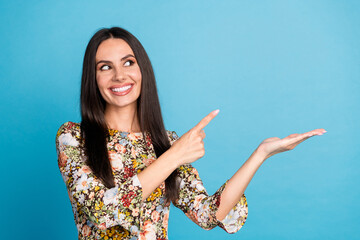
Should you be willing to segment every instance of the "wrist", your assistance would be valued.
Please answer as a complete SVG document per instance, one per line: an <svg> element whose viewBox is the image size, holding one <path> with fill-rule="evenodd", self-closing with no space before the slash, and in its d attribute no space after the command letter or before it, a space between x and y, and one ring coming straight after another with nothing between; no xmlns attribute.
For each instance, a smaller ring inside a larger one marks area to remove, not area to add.
<svg viewBox="0 0 360 240"><path fill-rule="evenodd" d="M262 164L268 157L267 156L266 152L262 150L262 149L258 147L254 152L253 154L255 159Z"/></svg>
<svg viewBox="0 0 360 240"><path fill-rule="evenodd" d="M181 165L179 159L178 160L178 155L174 149L170 148L166 151L165 151L163 155L165 160L170 167L174 170L178 168Z"/></svg>

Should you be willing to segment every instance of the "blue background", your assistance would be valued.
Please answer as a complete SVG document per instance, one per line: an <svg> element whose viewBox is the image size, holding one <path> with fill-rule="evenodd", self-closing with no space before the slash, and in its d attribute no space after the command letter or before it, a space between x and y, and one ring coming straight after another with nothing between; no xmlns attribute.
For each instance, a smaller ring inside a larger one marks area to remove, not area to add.
<svg viewBox="0 0 360 240"><path fill-rule="evenodd" d="M121 26L130 31L141 41L148 53L154 67L166 129L177 131L179 137L190 129L212 110L219 108L221 113L206 127L205 156L194 164L210 194L214 193L246 160L263 139L276 136L282 138L292 133L300 133L319 128L327 129L327 133L309 139L290 151L268 158L255 175L245 192L249 206L249 216L243 228L232 236L218 227L208 232L195 225L178 209L172 207L169 225L170 240L184 239L360 239L359 191L360 45L360 1L187 1L123 1L119 0L109 1L1 1L0 5L1 54L0 59L0 99L1 183L1 198L0 239L77 239L77 234L69 199L57 165L55 146L55 135L59 126L66 121L80 122L79 105L80 83L83 54L90 37L101 27Z"/></svg>

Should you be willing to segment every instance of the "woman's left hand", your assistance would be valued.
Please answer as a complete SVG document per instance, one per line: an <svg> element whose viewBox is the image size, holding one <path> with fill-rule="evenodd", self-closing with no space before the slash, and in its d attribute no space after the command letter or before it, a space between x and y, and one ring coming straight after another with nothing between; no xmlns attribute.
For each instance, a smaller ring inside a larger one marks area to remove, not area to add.
<svg viewBox="0 0 360 240"><path fill-rule="evenodd" d="M317 129L301 134L292 134L282 139L275 137L268 138L261 142L257 149L264 157L264 160L278 153L294 149L298 144L311 137L317 135L321 135L326 132L324 129Z"/></svg>

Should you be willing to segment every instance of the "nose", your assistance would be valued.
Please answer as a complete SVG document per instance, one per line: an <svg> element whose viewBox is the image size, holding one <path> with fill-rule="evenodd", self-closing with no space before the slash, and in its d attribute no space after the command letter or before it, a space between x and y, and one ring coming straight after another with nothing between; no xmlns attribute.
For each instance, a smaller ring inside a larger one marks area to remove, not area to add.
<svg viewBox="0 0 360 240"><path fill-rule="evenodd" d="M118 67L113 70L115 70L114 72L113 81L121 81L125 80L125 74L124 70L119 67Z"/></svg>

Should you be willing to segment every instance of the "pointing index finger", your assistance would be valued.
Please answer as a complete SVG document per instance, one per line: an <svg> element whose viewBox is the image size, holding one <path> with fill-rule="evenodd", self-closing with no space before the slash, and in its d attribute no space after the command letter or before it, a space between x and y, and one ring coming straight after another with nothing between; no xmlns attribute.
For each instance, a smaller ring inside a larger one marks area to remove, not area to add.
<svg viewBox="0 0 360 240"><path fill-rule="evenodd" d="M216 110L215 110L210 113L201 120L193 129L197 131L201 131L214 117L218 114L220 110L218 109Z"/></svg>

